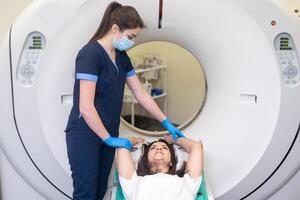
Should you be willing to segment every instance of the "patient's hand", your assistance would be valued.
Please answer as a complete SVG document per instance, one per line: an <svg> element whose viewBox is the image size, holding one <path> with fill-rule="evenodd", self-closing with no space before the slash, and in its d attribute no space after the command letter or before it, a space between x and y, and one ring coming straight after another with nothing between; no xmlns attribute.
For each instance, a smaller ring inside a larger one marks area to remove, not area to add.
<svg viewBox="0 0 300 200"><path fill-rule="evenodd" d="M143 143L144 142L144 138L138 137L131 137L127 138L131 141L133 147L135 145L136 145L140 143Z"/></svg>
<svg viewBox="0 0 300 200"><path fill-rule="evenodd" d="M173 135L168 134L166 135L164 135L164 141L165 139L168 143L173 144L176 142L172 136Z"/></svg>

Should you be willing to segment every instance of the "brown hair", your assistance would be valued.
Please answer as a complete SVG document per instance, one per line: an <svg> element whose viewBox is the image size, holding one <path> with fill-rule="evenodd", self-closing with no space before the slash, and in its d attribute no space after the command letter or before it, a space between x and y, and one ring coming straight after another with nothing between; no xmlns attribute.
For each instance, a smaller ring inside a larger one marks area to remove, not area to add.
<svg viewBox="0 0 300 200"><path fill-rule="evenodd" d="M178 175L179 177L183 177L186 172L185 170L186 166L186 162L183 163L180 169L176 171L176 169L178 161L176 154L175 156L175 151L173 145L174 144L170 144L163 139L159 139L158 141L155 141L149 144L143 144L143 153L141 157L138 162L137 170L137 174L140 176L150 175L156 173L151 172L149 163L148 158L148 153L152 145L157 142L161 142L165 143L168 147L171 155L171 165L169 169L168 174L174 175Z"/></svg>
<svg viewBox="0 0 300 200"><path fill-rule="evenodd" d="M89 42L95 41L103 37L109 30L112 26L114 24L118 25L120 29L121 32L127 29L144 28L145 26L140 16L136 10L136 9L130 6L123 6L119 3L115 1L109 4L106 9L104 15L98 28L96 32L90 40Z"/></svg>

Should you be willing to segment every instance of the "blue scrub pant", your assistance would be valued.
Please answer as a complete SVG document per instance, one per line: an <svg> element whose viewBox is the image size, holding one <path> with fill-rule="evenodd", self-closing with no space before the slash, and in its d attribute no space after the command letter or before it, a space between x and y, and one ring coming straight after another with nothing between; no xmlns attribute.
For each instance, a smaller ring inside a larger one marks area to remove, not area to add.
<svg viewBox="0 0 300 200"><path fill-rule="evenodd" d="M105 144L95 133L87 131L75 131L73 130L66 133L66 139L68 155L70 165L72 173L73 185L74 190L73 193L73 200L102 200L106 192L107 188L108 179L114 158L115 152L115 148L110 147Z"/></svg>

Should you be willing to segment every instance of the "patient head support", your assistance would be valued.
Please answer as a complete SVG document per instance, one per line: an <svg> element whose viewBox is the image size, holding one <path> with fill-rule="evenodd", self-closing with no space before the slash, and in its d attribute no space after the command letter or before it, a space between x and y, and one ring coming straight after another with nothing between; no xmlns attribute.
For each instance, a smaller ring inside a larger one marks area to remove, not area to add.
<svg viewBox="0 0 300 200"><path fill-rule="evenodd" d="M164 140L162 139L157 140L159 141L155 141L149 144L143 144L143 151L142 155L139 160L137 168L137 173L139 176L143 176L148 175L159 173L166 173L174 175L176 174L181 177L184 175L185 171L185 162L182 166L181 169L180 169L176 171L176 168L178 161L173 145L168 143Z"/></svg>

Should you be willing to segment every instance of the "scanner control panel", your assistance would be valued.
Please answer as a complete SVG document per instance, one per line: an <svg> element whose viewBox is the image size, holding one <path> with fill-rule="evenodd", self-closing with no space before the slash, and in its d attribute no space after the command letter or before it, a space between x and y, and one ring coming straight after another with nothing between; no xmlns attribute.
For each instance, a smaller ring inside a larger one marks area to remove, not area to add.
<svg viewBox="0 0 300 200"><path fill-rule="evenodd" d="M280 66L281 66L281 71L284 83L288 86L293 86L297 84L299 82L300 78L299 56L296 49L293 39L291 35L287 33L280 33L275 39L274 43L278 58Z"/></svg>
<svg viewBox="0 0 300 200"><path fill-rule="evenodd" d="M40 56L45 47L46 43L46 39L44 35L42 33L38 32L31 32L27 37L24 43L24 45L20 55L19 62L17 70L17 79L19 83L23 86L29 87L33 85L35 81Z"/></svg>

